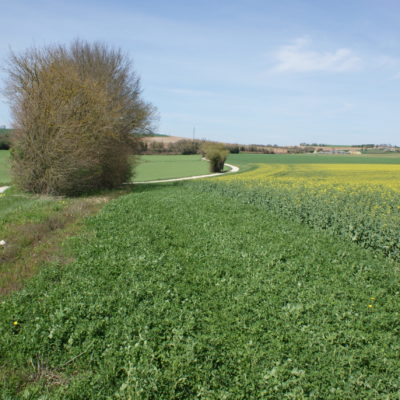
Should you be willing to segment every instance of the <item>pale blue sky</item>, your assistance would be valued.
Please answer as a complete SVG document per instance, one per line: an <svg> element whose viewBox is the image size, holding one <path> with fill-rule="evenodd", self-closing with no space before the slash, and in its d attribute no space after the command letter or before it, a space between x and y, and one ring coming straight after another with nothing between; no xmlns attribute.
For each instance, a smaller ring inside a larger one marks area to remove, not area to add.
<svg viewBox="0 0 400 400"><path fill-rule="evenodd" d="M67 43L77 37L91 41L98 40L120 47L133 59L136 70L141 77L144 97L158 108L160 116L159 133L190 137L196 125L196 137L225 141L247 143L297 144L303 142L347 144L366 143L390 143L400 145L400 1L396 0L262 0L186 0L108 1L0 0L0 61L6 58L10 48L18 52L28 47L56 43ZM10 125L11 119L8 105L0 98L0 124Z"/></svg>

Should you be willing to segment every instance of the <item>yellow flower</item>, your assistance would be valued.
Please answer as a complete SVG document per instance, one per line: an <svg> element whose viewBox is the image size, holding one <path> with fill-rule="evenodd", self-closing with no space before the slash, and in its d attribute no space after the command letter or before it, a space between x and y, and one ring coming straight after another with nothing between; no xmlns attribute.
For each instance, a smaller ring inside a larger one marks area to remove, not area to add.
<svg viewBox="0 0 400 400"><path fill-rule="evenodd" d="M373 308L373 306L374 305L370 304L369 303L368 308Z"/></svg>
<svg viewBox="0 0 400 400"><path fill-rule="evenodd" d="M376 300L376 298L374 297L369 298L372 300Z"/></svg>
<svg viewBox="0 0 400 400"><path fill-rule="evenodd" d="M14 321L13 324L15 326L19 325L19 322L18 321Z"/></svg>

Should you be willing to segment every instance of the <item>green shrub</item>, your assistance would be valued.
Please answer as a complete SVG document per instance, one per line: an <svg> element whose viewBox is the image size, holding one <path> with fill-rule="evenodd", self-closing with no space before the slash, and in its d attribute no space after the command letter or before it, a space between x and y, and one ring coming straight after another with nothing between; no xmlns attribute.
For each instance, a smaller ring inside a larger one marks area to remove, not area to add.
<svg viewBox="0 0 400 400"><path fill-rule="evenodd" d="M223 144L217 143L206 143L202 148L202 152L204 157L210 161L210 172L222 172L223 170L226 159L229 152Z"/></svg>

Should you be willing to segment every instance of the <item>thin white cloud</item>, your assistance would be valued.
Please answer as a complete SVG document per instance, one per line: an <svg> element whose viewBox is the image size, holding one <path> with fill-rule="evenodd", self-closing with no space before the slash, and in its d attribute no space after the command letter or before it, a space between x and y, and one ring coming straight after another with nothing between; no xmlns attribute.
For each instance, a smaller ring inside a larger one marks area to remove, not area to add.
<svg viewBox="0 0 400 400"><path fill-rule="evenodd" d="M361 58L353 54L351 50L344 47L332 52L321 52L310 49L311 41L306 38L297 38L292 44L283 46L277 51L275 55L277 63L273 70L281 72L312 72L316 71L331 72L341 72L358 70L361 66Z"/></svg>

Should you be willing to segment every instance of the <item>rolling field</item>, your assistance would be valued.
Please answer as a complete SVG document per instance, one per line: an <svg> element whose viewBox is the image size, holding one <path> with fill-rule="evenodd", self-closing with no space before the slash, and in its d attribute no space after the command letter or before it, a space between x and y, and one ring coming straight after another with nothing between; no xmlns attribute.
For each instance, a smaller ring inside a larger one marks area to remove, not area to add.
<svg viewBox="0 0 400 400"><path fill-rule="evenodd" d="M24 288L0 301L0 398L9 399L228 399L337 399L354 400L397 399L400 392L399 291L400 166L398 157L379 157L383 162L368 162L376 156L276 156L275 162L265 163L271 156L241 154L230 156L228 162L239 165L244 172L206 180L181 183L131 186L132 192L111 201L96 215L86 218L84 227L64 242L68 252L68 262L49 258L35 269L36 276L26 281ZM0 233L8 236L14 227L49 221L49 216L69 215L73 207L72 199L21 196L12 190L0 199L0 215L7 223L0 225ZM1 265L0 272L11 271L11 263Z"/></svg>
<svg viewBox="0 0 400 400"><path fill-rule="evenodd" d="M244 204L240 199L228 201L214 190L204 192L204 187L193 182L188 184L162 185L136 188L134 192L111 202L96 216L87 220L87 232L70 241L75 260L63 268L56 264L44 269L25 289L0 304L1 390L3 398L84 399L283 399L361 399L396 398L400 390L398 372L400 368L399 348L398 264L352 243L311 229L304 225L280 217L260 206Z"/></svg>
<svg viewBox="0 0 400 400"><path fill-rule="evenodd" d="M209 173L209 163L201 160L201 156L197 155L152 155L148 156L140 156L135 171L134 181L146 181L177 178L208 174Z"/></svg>
<svg viewBox="0 0 400 400"><path fill-rule="evenodd" d="M9 159L10 155L9 151L4 150L0 150L0 186L9 184L11 180L9 163Z"/></svg>

